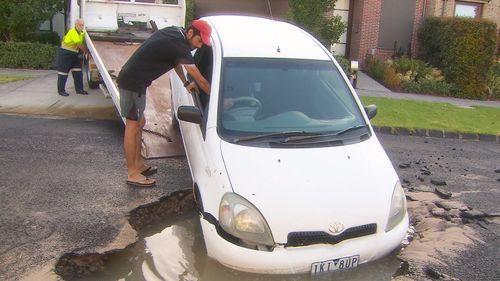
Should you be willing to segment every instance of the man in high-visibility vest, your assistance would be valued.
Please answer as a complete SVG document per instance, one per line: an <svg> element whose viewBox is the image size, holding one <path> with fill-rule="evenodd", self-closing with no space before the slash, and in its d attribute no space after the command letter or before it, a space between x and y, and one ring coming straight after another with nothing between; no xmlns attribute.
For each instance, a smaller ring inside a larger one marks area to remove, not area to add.
<svg viewBox="0 0 500 281"><path fill-rule="evenodd" d="M84 27L84 23L83 19L77 19L74 27L70 29L64 37L61 44L58 55L58 83L57 81L58 94L62 96L66 96L70 95L66 92L65 87L66 82L70 69L72 72L76 94L89 95L83 89L82 59L79 57L79 53L89 53L84 43L85 34Z"/></svg>

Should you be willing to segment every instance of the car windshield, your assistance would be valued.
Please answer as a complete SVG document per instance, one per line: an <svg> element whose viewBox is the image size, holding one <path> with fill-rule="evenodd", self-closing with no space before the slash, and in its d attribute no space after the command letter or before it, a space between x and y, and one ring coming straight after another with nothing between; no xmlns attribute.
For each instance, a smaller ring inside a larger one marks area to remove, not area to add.
<svg viewBox="0 0 500 281"><path fill-rule="evenodd" d="M342 136L356 134L366 134L368 130L359 108L339 71L331 61L283 59L227 58L224 62L224 66L222 74L219 119L219 132L223 138L236 142L260 140L265 140L274 137L288 138L293 137L295 141L329 136L338 138Z"/></svg>

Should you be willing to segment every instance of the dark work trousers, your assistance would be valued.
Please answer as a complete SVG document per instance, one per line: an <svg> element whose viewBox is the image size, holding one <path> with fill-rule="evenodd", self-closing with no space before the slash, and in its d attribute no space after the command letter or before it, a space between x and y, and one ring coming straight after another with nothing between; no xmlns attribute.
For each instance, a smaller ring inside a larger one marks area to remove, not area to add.
<svg viewBox="0 0 500 281"><path fill-rule="evenodd" d="M65 92L65 86L70 69L72 72L76 92L80 92L83 91L83 81L82 66L82 62L77 53L59 47L58 60L58 81L57 85L58 89L58 93Z"/></svg>

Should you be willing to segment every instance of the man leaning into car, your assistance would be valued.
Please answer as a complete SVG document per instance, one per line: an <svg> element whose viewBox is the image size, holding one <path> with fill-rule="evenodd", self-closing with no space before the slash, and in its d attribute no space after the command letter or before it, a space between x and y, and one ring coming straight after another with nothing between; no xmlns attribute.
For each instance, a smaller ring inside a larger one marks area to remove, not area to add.
<svg viewBox="0 0 500 281"><path fill-rule="evenodd" d="M191 52L193 49L201 48L203 44L210 45L211 26L203 20L194 20L191 26L185 30L179 27L166 27L155 32L142 44L121 69L117 80L120 93L120 115L125 118L124 151L128 169L127 184L138 187L152 187L156 184L155 180L147 177L157 172L157 167L146 166L141 155L142 130L146 122L144 114L146 103L146 90L152 82L165 73L174 68L187 90L199 92L198 85L205 93L210 94L210 84L203 76L195 65ZM183 66L196 83L187 80L181 67Z"/></svg>

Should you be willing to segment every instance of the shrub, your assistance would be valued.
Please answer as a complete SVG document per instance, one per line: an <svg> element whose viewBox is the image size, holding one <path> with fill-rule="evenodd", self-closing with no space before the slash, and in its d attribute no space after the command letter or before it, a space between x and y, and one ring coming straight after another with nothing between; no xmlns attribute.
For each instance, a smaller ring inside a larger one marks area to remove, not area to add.
<svg viewBox="0 0 500 281"><path fill-rule="evenodd" d="M341 16L337 15L329 14L335 7L337 0L307 1L298 0L288 0L289 11L287 17L290 21L300 26L314 35L323 44L328 47L338 42L346 27L347 27Z"/></svg>
<svg viewBox="0 0 500 281"><path fill-rule="evenodd" d="M335 56L335 58L343 70L346 75L349 76L351 73L350 61L345 57L343 56Z"/></svg>
<svg viewBox="0 0 500 281"><path fill-rule="evenodd" d="M407 92L414 93L423 93L436 95L443 96L454 96L458 88L453 84L440 81L423 79L419 81L404 81L402 84L403 89Z"/></svg>
<svg viewBox="0 0 500 281"><path fill-rule="evenodd" d="M386 63L384 67L383 80L384 84L389 88L393 90L397 90L397 91L401 89L402 78L396 71L392 63Z"/></svg>
<svg viewBox="0 0 500 281"><path fill-rule="evenodd" d="M420 57L432 65L442 69L448 81L457 85L460 90L455 94L459 97L475 99L483 99L487 97L487 81L489 71L493 65L495 56L496 40L496 24L490 21L461 18L428 18L423 24L419 31Z"/></svg>
<svg viewBox="0 0 500 281"><path fill-rule="evenodd" d="M500 62L496 62L494 66L491 70L488 75L487 84L488 94L488 98L493 99L500 100Z"/></svg>
<svg viewBox="0 0 500 281"><path fill-rule="evenodd" d="M50 44L55 46L59 46L61 40L57 32L51 32L48 31L44 32L38 32L30 33L28 37L27 37L29 42L36 42L46 44Z"/></svg>
<svg viewBox="0 0 500 281"><path fill-rule="evenodd" d="M0 2L0 41L6 42L11 41L26 41L29 33L38 29L39 24L50 18L60 11L64 10L65 3L69 1L55 0L33 0L11 1L4 0Z"/></svg>
<svg viewBox="0 0 500 281"><path fill-rule="evenodd" d="M424 77L429 74L430 74L431 70L426 63L420 60L408 58L404 56L399 58L394 61L394 66L397 72L406 75L412 76L413 78L409 80L419 79Z"/></svg>
<svg viewBox="0 0 500 281"><path fill-rule="evenodd" d="M45 69L49 69L53 68L53 63L56 56L57 48L58 47L47 44L26 42L0 42L0 67L11 68L24 68Z"/></svg>
<svg viewBox="0 0 500 281"><path fill-rule="evenodd" d="M384 69L385 67L383 61L382 61L374 56L370 55L367 55L365 62L365 67L367 71L375 80L379 81L383 81L384 75Z"/></svg>
<svg viewBox="0 0 500 281"><path fill-rule="evenodd" d="M372 56L368 56L365 62L366 66L365 68L369 74L371 76L392 90L402 90L405 92L431 94L445 96L452 96L456 95L457 89L456 85L444 81L444 77L439 69L430 66L422 61L415 59L411 59L404 57L394 60L388 60L384 62L381 60Z"/></svg>

